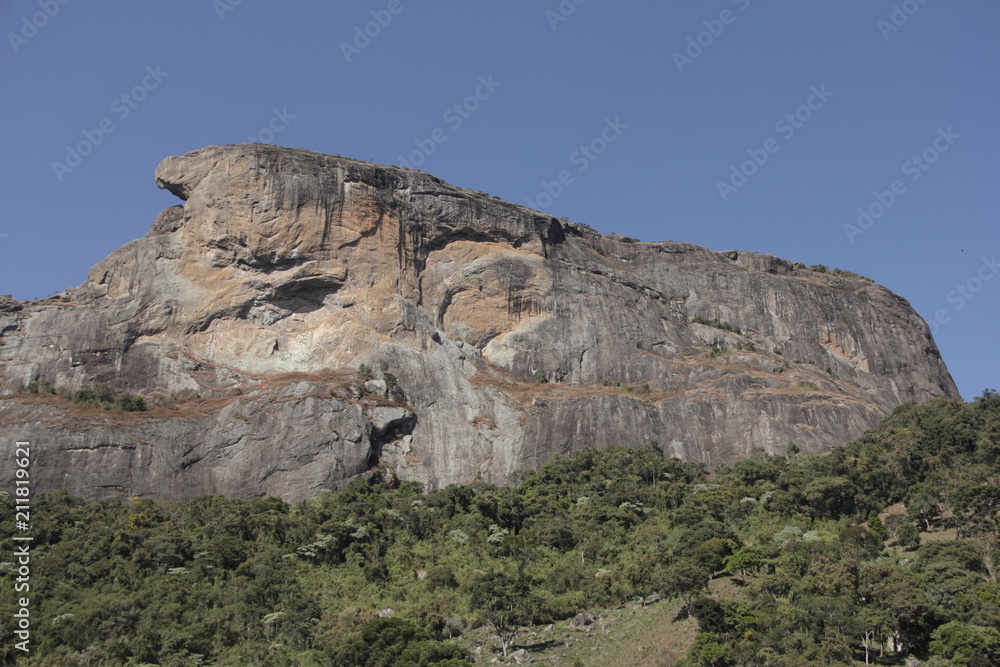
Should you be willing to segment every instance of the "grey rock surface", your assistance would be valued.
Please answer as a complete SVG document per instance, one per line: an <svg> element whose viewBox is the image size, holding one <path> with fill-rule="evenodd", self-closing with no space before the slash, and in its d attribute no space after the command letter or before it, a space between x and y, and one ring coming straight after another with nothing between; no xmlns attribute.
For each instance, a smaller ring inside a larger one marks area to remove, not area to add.
<svg viewBox="0 0 1000 667"><path fill-rule="evenodd" d="M63 488L88 498L134 495L176 499L210 492L237 496L276 495L292 500L341 487L379 462L399 478L438 487L478 479L505 484L518 469L538 467L554 454L613 444L643 445L655 439L668 455L713 464L761 453L784 453L789 440L808 452L847 443L902 403L959 395L925 324L902 298L869 281L815 272L770 255L711 250L677 242L646 243L597 231L447 184L428 174L271 146L243 145L207 148L161 162L155 181L185 201L160 213L146 236L123 246L93 268L86 282L55 297L26 303L0 297L0 420L7 438L34 443L36 491ZM150 411L124 414L77 406L62 398L17 389L48 385L62 395L99 382L146 397ZM10 487L14 467L5 448L0 481Z"/></svg>

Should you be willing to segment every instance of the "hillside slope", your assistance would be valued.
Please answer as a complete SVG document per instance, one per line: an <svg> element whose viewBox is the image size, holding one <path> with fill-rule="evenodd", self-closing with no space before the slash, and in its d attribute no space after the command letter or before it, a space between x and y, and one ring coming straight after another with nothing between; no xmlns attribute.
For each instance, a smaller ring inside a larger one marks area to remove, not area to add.
<svg viewBox="0 0 1000 667"><path fill-rule="evenodd" d="M508 652L523 649L548 665L669 665L686 654L687 665L804 667L859 664L900 665L913 656L930 665L988 665L1000 663L1000 399L990 391L972 404L950 399L903 407L855 442L828 453L750 458L706 474L700 466L668 458L656 447L591 447L572 457L557 457L512 488L479 483L427 492L418 485L374 478L292 505L275 498L238 500L208 495L183 502L130 501L85 503L59 491L34 498L31 511L30 656L15 649L12 624L0 626L0 663L82 667L99 664L334 666L490 664L501 650L492 621L504 628ZM23 604L14 585L21 565L0 561L0 614L11 619ZM0 540L22 535L11 521L0 524ZM0 493L0 509L13 516L15 499Z"/></svg>

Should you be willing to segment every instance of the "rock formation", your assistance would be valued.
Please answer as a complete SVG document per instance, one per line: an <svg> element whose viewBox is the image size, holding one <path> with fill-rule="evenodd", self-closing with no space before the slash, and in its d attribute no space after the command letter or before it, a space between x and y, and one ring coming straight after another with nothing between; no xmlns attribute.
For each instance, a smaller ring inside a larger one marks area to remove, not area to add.
<svg viewBox="0 0 1000 667"><path fill-rule="evenodd" d="M86 283L47 300L0 300L0 371L5 387L0 409L5 441L30 440L36 492L60 487L89 499L121 495L178 498L201 494L278 495L293 501L343 485L379 464L399 477L436 487L478 479L505 484L516 470L541 466L549 457L593 445L658 443L668 455L713 464L763 452L784 454L790 440L805 451L831 448L854 438L902 403L958 394L925 324L902 298L869 281L817 272L768 255L712 251L682 242L647 243L595 230L448 184L428 174L259 144L207 148L161 162L155 182L185 201L160 213L146 236L125 245L93 268ZM129 413L76 405L64 397L96 382L145 397L149 410ZM3 448L2 488L13 489L12 447Z"/></svg>

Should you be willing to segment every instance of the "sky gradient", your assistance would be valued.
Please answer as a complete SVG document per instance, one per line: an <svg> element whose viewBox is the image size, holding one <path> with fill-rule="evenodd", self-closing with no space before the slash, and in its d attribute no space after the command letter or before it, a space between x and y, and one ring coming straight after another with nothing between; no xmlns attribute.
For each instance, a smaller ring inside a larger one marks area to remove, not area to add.
<svg viewBox="0 0 1000 667"><path fill-rule="evenodd" d="M1000 384L1000 356L996 349L1000 300L998 210L1000 4L992 0L831 2L727 0L656 3L611 3L594 0L510 0L494 3L381 0L363 2L192 0L177 2L10 0L0 4L0 71L4 84L0 174L6 206L0 220L0 291L22 299L45 297L84 282L89 268L116 248L145 234L157 213L178 200L153 184L153 171L162 158L210 145L257 141L418 168L452 183L645 241L682 240L718 250L747 250L859 272L902 295L931 325L945 361L966 400Z"/></svg>

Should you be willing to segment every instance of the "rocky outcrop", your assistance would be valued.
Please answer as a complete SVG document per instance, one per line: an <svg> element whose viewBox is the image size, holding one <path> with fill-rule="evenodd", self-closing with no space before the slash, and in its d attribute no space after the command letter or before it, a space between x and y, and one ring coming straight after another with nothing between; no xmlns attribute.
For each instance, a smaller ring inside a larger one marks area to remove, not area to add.
<svg viewBox="0 0 1000 667"><path fill-rule="evenodd" d="M783 453L790 440L806 451L829 448L858 436L899 404L958 394L926 326L903 299L871 282L807 270L775 257L669 242L645 243L571 223L447 184L428 174L276 147L245 145L207 148L161 162L155 181L185 201L160 213L146 236L124 246L93 268L86 283L50 299L32 302L0 301L0 368L6 387L0 410L6 438L33 441L38 490L62 488L91 499L121 494L171 498L213 493L244 496L271 494L294 500L340 486L378 463L401 478L436 486L478 479L505 484L514 471L590 445L659 443L669 455L712 464L762 452ZM99 382L146 397L150 410L127 414L77 407L61 397L17 389L49 386L62 395Z"/></svg>

